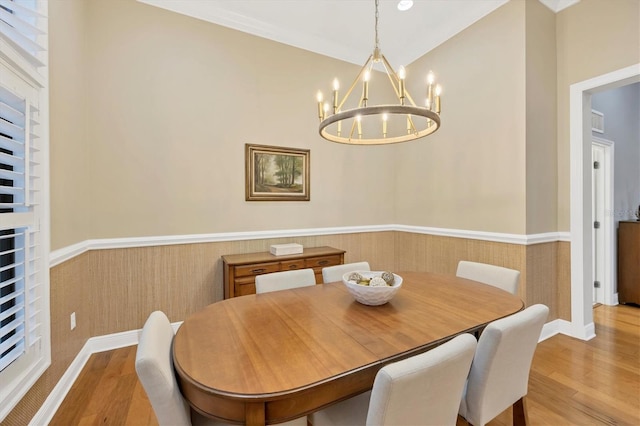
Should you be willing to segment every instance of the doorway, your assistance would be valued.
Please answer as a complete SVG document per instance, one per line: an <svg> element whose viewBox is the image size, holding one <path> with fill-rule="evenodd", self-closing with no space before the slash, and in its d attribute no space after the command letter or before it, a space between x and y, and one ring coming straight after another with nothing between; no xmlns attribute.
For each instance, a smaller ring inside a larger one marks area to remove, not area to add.
<svg viewBox="0 0 640 426"><path fill-rule="evenodd" d="M570 209L571 257L571 321L570 332L572 336L585 340L595 337L592 308L593 299L592 230L591 145L591 94L598 91L622 86L640 81L640 63L619 70L571 85L569 102L570 112Z"/></svg>
<svg viewBox="0 0 640 426"><path fill-rule="evenodd" d="M597 303L610 305L615 304L613 292L615 279L614 270L615 261L614 248L615 223L613 215L613 205L614 187L613 183L614 169L614 142L593 136L592 141L592 177L591 181L592 195L592 269L593 283L592 300L593 304Z"/></svg>

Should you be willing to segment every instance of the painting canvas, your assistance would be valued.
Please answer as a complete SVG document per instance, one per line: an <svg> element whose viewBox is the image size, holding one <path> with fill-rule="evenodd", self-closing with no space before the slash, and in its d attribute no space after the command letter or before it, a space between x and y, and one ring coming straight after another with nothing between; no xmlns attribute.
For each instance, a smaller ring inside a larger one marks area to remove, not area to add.
<svg viewBox="0 0 640 426"><path fill-rule="evenodd" d="M302 149L246 144L245 154L246 172L246 201L306 201L310 200L309 187L309 163L310 151Z"/></svg>

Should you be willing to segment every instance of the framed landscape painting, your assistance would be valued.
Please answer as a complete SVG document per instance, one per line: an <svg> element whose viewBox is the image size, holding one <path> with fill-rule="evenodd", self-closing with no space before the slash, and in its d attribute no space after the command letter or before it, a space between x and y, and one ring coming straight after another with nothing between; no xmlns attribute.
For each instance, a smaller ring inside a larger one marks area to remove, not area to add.
<svg viewBox="0 0 640 426"><path fill-rule="evenodd" d="M309 183L310 150L261 145L245 144L246 186L246 201L310 201Z"/></svg>

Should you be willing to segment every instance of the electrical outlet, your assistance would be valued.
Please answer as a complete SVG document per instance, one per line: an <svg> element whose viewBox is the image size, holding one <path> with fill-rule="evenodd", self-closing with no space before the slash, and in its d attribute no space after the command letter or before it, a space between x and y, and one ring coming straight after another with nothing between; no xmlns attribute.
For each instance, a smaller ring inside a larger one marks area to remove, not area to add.
<svg viewBox="0 0 640 426"><path fill-rule="evenodd" d="M76 315L74 311L70 316L70 329L73 330L76 328Z"/></svg>

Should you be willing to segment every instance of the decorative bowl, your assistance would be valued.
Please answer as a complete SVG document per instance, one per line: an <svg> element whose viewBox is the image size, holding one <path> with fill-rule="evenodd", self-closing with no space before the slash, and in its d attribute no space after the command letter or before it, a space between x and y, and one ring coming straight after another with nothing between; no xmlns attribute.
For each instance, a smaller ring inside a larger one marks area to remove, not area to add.
<svg viewBox="0 0 640 426"><path fill-rule="evenodd" d="M394 273L394 282L392 286L368 286L359 284L347 278L354 272L359 273L362 277L370 279L376 277L380 277L383 271L352 271L342 275L342 279L350 294L354 297L357 302L367 305L374 306L382 305L391 300L398 291L402 285L402 277Z"/></svg>

